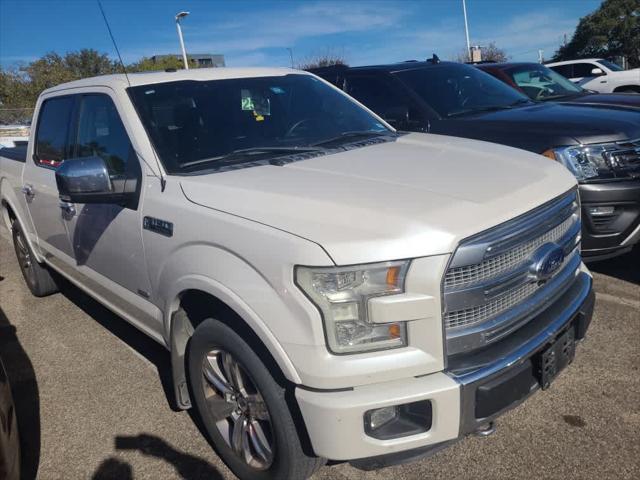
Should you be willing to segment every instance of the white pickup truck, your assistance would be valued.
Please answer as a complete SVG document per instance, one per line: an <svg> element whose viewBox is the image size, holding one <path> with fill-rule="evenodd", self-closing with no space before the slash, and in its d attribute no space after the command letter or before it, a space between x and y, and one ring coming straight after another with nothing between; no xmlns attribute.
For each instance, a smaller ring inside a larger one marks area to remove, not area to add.
<svg viewBox="0 0 640 480"><path fill-rule="evenodd" d="M12 232L16 253L28 287L38 297L56 292L56 277L63 276L170 350L177 405L196 408L218 453L236 475L244 479L295 479L308 477L328 459L371 469L424 456L470 433L491 433L494 419L549 383L574 358L575 344L585 336L593 310L592 278L581 260L579 203L575 178L555 161L512 148L446 136L400 133L350 97L312 74L286 69L233 69L229 68L97 77L60 85L43 92L38 101L28 148L0 150L1 219Z"/></svg>

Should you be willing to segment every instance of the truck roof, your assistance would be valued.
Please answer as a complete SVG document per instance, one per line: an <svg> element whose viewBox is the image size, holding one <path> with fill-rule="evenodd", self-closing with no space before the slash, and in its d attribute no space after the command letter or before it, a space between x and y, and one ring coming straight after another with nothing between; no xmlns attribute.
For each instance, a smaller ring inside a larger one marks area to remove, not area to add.
<svg viewBox="0 0 640 480"><path fill-rule="evenodd" d="M128 74L128 81L124 74L114 74L91 77L60 84L45 90L43 93L54 92L71 88L101 86L110 87L116 89L135 86L185 80L201 81L253 77L283 76L291 73L308 74L307 72L286 68L225 68L205 68L171 71L157 71Z"/></svg>

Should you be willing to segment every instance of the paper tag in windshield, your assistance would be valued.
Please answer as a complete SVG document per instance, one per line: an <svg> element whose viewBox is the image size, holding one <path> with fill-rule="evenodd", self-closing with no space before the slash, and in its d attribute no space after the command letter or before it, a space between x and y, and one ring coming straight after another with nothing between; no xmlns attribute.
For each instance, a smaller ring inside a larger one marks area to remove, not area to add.
<svg viewBox="0 0 640 480"><path fill-rule="evenodd" d="M241 89L241 108L245 111L252 111L256 117L263 117L271 115L270 108L270 99L259 92L252 91L247 89Z"/></svg>
<svg viewBox="0 0 640 480"><path fill-rule="evenodd" d="M241 106L242 110L247 111L252 111L254 110L254 106L250 91L242 88L241 93Z"/></svg>

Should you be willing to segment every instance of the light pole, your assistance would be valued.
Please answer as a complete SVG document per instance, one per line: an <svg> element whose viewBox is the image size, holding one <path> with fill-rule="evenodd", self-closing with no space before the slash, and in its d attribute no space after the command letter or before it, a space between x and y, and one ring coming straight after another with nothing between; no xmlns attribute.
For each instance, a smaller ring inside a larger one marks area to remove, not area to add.
<svg viewBox="0 0 640 480"><path fill-rule="evenodd" d="M467 18L466 1L462 0L464 18L466 39L467 51L468 61L472 61L471 53L471 49L469 35L468 21Z"/></svg>
<svg viewBox="0 0 640 480"><path fill-rule="evenodd" d="M294 68L294 61L293 57L292 48L285 48L288 50L290 57L291 64L291 68Z"/></svg>
<svg viewBox="0 0 640 480"><path fill-rule="evenodd" d="M182 54L185 69L189 69L188 61L184 43L182 32L180 24L180 19L187 16L191 12L181 11L175 17L176 25L180 43Z"/></svg>

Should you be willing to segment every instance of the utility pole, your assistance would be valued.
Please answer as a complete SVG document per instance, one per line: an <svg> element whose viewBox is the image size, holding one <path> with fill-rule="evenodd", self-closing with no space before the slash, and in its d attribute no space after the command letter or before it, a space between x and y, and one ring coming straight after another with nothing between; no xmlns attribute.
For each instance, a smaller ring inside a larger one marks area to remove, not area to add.
<svg viewBox="0 0 640 480"><path fill-rule="evenodd" d="M293 57L292 48L288 48L290 47L286 48L288 50L290 57L291 67L293 70L294 66L294 61Z"/></svg>
<svg viewBox="0 0 640 480"><path fill-rule="evenodd" d="M188 61L185 47L181 28L180 24L180 20L190 14L188 13L190 12L182 11L175 16L176 25L180 43L182 54L185 69L189 69Z"/></svg>
<svg viewBox="0 0 640 480"><path fill-rule="evenodd" d="M472 61L470 40L469 37L469 32L467 16L466 4L466 0L462 0L465 28L466 41L467 51L467 56L469 61Z"/></svg>

